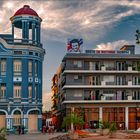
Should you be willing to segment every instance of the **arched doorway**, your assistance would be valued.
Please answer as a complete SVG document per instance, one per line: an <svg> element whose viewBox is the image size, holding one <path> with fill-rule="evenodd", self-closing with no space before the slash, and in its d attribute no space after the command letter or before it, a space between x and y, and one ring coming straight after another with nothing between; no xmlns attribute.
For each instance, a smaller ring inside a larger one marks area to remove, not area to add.
<svg viewBox="0 0 140 140"><path fill-rule="evenodd" d="M5 112L1 111L0 112L0 128L5 128L6 124L6 116Z"/></svg>
<svg viewBox="0 0 140 140"><path fill-rule="evenodd" d="M21 126L21 112L19 110L15 110L17 111L14 111L13 116L13 126L16 128L20 126Z"/></svg>
<svg viewBox="0 0 140 140"><path fill-rule="evenodd" d="M33 132L37 132L38 130L38 117L39 111L37 110L33 110L29 112L28 117L28 132L32 133Z"/></svg>

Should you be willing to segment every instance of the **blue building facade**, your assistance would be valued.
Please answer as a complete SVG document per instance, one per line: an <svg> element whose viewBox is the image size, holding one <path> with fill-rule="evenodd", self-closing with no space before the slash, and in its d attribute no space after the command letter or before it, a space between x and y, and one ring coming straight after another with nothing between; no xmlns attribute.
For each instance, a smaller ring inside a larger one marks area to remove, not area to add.
<svg viewBox="0 0 140 140"><path fill-rule="evenodd" d="M42 68L42 64L44 57L45 52L40 41L41 19L36 12L27 5L25 5L20 9L10 18L12 25L12 34L0 34L0 121L0 128L4 127L9 130L12 130L17 127L22 126L29 132L34 132L40 130L42 126Z"/></svg>

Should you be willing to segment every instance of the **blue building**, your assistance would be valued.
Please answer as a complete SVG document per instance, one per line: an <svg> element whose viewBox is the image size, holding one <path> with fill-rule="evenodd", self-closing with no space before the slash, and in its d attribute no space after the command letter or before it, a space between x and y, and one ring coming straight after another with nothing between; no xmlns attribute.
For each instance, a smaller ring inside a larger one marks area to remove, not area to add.
<svg viewBox="0 0 140 140"><path fill-rule="evenodd" d="M9 130L12 130L17 127L22 125L29 132L34 132L39 130L42 126L42 68L42 64L45 52L45 51L42 47L40 40L41 19L36 12L27 5L25 5L20 9L10 18L12 25L12 34L0 34L0 128L4 127Z"/></svg>

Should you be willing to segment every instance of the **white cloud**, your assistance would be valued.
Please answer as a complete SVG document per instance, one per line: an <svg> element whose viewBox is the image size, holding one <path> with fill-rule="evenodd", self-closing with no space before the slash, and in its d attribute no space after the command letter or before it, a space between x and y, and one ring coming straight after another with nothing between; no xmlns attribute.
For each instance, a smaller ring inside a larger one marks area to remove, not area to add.
<svg viewBox="0 0 140 140"><path fill-rule="evenodd" d="M1 14L0 23L0 32L2 32L6 33L10 32L10 23L9 19L14 13L17 9L21 8L25 4L29 4L33 10L34 9L38 13L43 20L42 24L42 28L46 30L47 34L46 35L47 39L52 40L58 40L62 41L64 36L75 36L73 35L82 36L80 35L85 36L90 35L91 29L95 34L95 30L99 33L94 36L88 36L88 38L94 39L99 38L101 34L105 34L107 29L103 27L110 27L112 26L124 18L135 14L140 12L140 1L136 1L122 0L120 2L112 0L106 0L98 1L88 0L62 1L61 0L55 1L36 1L32 0L28 1L24 1L22 2L18 0L13 0L15 1L3 1L2 6L0 13L3 13ZM125 7L126 11L121 11L117 14L116 9L117 6L121 6ZM54 32L55 34L59 34L59 36L55 35L51 37L51 32Z"/></svg>
<svg viewBox="0 0 140 140"><path fill-rule="evenodd" d="M97 44L96 50L113 50L118 49L125 45L133 45L131 44L132 43L132 40L131 42L130 44L130 41L123 40L119 40L117 41L105 43L102 43L98 45Z"/></svg>

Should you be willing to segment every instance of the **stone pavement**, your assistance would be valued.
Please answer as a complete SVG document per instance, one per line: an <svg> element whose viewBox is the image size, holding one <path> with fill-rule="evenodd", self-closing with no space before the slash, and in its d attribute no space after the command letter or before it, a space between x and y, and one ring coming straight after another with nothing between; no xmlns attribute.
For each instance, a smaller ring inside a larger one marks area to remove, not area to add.
<svg viewBox="0 0 140 140"><path fill-rule="evenodd" d="M113 138L109 138L109 136L95 136L97 137L93 136L95 137L82 138L78 140L140 140L140 139L125 139L121 138L119 139Z"/></svg>
<svg viewBox="0 0 140 140"><path fill-rule="evenodd" d="M65 133L57 133L51 134L45 133L47 134L32 134L18 135L9 135L7 136L7 140L49 140L51 138L62 135L67 134Z"/></svg>

